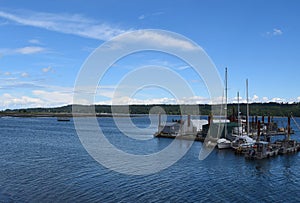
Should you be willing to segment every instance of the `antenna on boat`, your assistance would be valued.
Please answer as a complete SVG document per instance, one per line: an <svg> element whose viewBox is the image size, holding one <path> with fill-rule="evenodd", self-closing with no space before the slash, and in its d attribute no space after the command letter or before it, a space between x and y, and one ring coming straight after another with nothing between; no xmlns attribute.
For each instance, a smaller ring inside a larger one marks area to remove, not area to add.
<svg viewBox="0 0 300 203"><path fill-rule="evenodd" d="M249 103L248 88L248 79L246 79L246 90L247 104L247 117L246 115L247 123L247 135L249 135L249 128L250 130L249 121Z"/></svg>
<svg viewBox="0 0 300 203"><path fill-rule="evenodd" d="M287 133L287 140L290 140L290 135L291 131L290 122L291 116L288 116L288 120Z"/></svg>
<svg viewBox="0 0 300 203"><path fill-rule="evenodd" d="M228 86L227 81L228 77L227 72L227 66L225 69L225 138L227 138L227 105L228 101L227 94L228 89L227 84Z"/></svg>
<svg viewBox="0 0 300 203"><path fill-rule="evenodd" d="M238 119L237 117L238 121L238 135L240 135L240 126L241 128L240 121L241 123L240 115L240 111L239 98L239 90L237 93L238 110Z"/></svg>

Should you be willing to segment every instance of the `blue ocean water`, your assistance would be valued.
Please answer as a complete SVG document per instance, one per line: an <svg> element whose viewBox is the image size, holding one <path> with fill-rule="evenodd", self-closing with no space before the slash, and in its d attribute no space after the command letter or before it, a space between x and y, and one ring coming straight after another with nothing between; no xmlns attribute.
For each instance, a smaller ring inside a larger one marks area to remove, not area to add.
<svg viewBox="0 0 300 203"><path fill-rule="evenodd" d="M69 122L57 122L56 118L22 118L2 117L0 121L0 202L251 202L300 202L300 153L280 156L264 160L245 160L243 156L236 155L230 150L214 150L205 161L199 161L198 156L203 143L195 142L185 156L169 168L155 174L138 176L121 174L106 168L94 160L83 147L76 133L73 121ZM147 128L150 121L148 117L132 117L132 123L145 130L139 135L149 140L134 140L125 136L116 127L112 118L98 118L100 126L108 140L117 147L129 153L140 154L148 154L156 152L168 146L173 140L152 137L157 128L153 127ZM297 131L292 137L299 140L300 133L295 125L292 126ZM286 118L276 118L279 123L286 125ZM135 133L128 124L128 133ZM299 124L300 119L296 119ZM124 125L126 129L126 119ZM122 118L118 118L122 122Z"/></svg>

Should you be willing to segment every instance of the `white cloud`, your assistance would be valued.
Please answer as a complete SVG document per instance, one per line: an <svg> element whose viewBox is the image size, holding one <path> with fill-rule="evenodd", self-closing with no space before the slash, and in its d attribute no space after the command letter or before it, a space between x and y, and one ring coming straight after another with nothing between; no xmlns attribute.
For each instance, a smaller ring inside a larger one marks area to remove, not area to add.
<svg viewBox="0 0 300 203"><path fill-rule="evenodd" d="M279 36L283 34L283 31L281 29L275 28L271 31L266 32L266 36Z"/></svg>
<svg viewBox="0 0 300 203"><path fill-rule="evenodd" d="M0 95L0 106L3 108L24 108L41 106L45 103L41 100L42 99L32 97L24 96L14 96L10 94L6 93L2 95Z"/></svg>
<svg viewBox="0 0 300 203"><path fill-rule="evenodd" d="M274 102L275 102L279 103L287 101L283 98L276 97L274 98L273 98L269 101Z"/></svg>
<svg viewBox="0 0 300 203"><path fill-rule="evenodd" d="M254 96L251 98L249 98L249 103L263 103L276 102L278 103L290 101L292 102L296 100L294 99L288 99L276 97L272 98L269 99L268 97L264 96L265 97L260 97L256 95L252 95ZM238 103L237 97L233 97L235 98L228 98L228 103ZM246 103L247 101L247 99L240 96L239 101L241 103ZM300 101L300 97L298 97L299 102Z"/></svg>
<svg viewBox="0 0 300 203"><path fill-rule="evenodd" d="M32 54L39 53L45 51L45 48L36 46L26 46L28 47L19 48L15 50L16 53L25 54Z"/></svg>
<svg viewBox="0 0 300 203"><path fill-rule="evenodd" d="M257 101L259 98L257 95L253 95L252 102Z"/></svg>
<svg viewBox="0 0 300 203"><path fill-rule="evenodd" d="M9 76L11 75L11 72L5 72L4 75Z"/></svg>
<svg viewBox="0 0 300 203"><path fill-rule="evenodd" d="M112 105L110 104L117 105L122 105L145 104L177 104L177 103L176 99L172 98L160 98L142 99L132 98L125 96L123 97L118 97L114 98L111 100L104 101L98 102L95 103L98 104L103 104Z"/></svg>
<svg viewBox="0 0 300 203"><path fill-rule="evenodd" d="M28 46L19 48L11 49L0 49L1 54L9 55L20 54L25 54L23 55L32 54L41 53L45 51L46 51L46 49L42 47L36 46Z"/></svg>
<svg viewBox="0 0 300 203"><path fill-rule="evenodd" d="M40 107L49 107L67 105L73 103L73 93L71 88L63 89L58 88L55 90L51 90L47 91L43 90L36 90L32 91L33 96L23 96L25 95L18 96L14 96L11 94L6 93L0 96L0 107L4 109L5 108L17 108ZM117 97L112 99L95 101L95 104L102 104L109 105L114 104L116 105L149 104L205 104L220 103L223 99L218 97L217 101L212 102L210 98L203 97L199 96L195 96L186 98L178 98L180 99L166 97L141 99L137 98L132 98L125 96L121 97ZM255 101L260 103L277 102L279 103L288 101L285 99L276 97L271 99L267 99L267 97L261 97L264 99ZM86 100L82 99L79 101L79 104L91 104ZM229 101L236 104L237 98L230 98ZM240 103L244 103L247 101L240 96ZM298 101L300 101L300 97L297 97ZM251 104L253 101L250 101Z"/></svg>
<svg viewBox="0 0 300 203"><path fill-rule="evenodd" d="M24 72L20 74L22 75L20 76L25 77L29 77L29 74L25 72Z"/></svg>
<svg viewBox="0 0 300 203"><path fill-rule="evenodd" d="M273 33L271 33L275 36L278 35L282 35L283 34L282 30L278 29L274 28L276 29L273 29Z"/></svg>
<svg viewBox="0 0 300 203"><path fill-rule="evenodd" d="M262 102L268 102L269 101L268 97L263 97L262 100Z"/></svg>
<svg viewBox="0 0 300 203"><path fill-rule="evenodd" d="M32 44L41 44L41 42L39 40L35 39L30 39L28 42Z"/></svg>
<svg viewBox="0 0 300 203"><path fill-rule="evenodd" d="M72 92L68 92L50 91L38 90L34 90L33 92L32 90L33 95L34 95L39 98L41 98L44 102L45 105L48 106L62 105L71 104L73 99L73 94Z"/></svg>
<svg viewBox="0 0 300 203"><path fill-rule="evenodd" d="M8 108L12 109L19 108L42 107L46 107L61 106L71 104L73 103L73 95L72 91L58 91L60 90L54 91L35 90L33 91L32 92L32 96L16 94L6 93L0 95L0 109L4 109ZM86 101L82 100L79 101L83 104L88 104Z"/></svg>
<svg viewBox="0 0 300 203"><path fill-rule="evenodd" d="M166 35L166 34L158 32L159 31L144 30L141 30L134 32L129 35L122 36L121 38L116 39L116 43L111 45L119 45L118 40L122 41L123 42L133 42L140 43L138 42L145 44L145 46L148 44L155 45L161 47L173 48L178 49L192 51L190 50L195 50L199 49L199 47L189 41L183 39L178 37L171 34Z"/></svg>
<svg viewBox="0 0 300 203"><path fill-rule="evenodd" d="M45 74L46 73L50 71L53 70L51 66L46 67L48 68L42 68L42 70Z"/></svg>
<svg viewBox="0 0 300 203"><path fill-rule="evenodd" d="M246 102L246 99L242 99L244 98L240 96L238 98L237 96L233 98L228 98L228 103L239 103L237 102L242 103ZM225 100L224 101L225 103Z"/></svg>
<svg viewBox="0 0 300 203"><path fill-rule="evenodd" d="M20 24L30 26L42 28L53 31L69 34L78 35L78 36L90 38L102 40L107 40L122 33L126 31L112 26L106 23L101 23L91 19L75 14L71 15L67 14L47 13L34 12L28 11L24 13L18 12L18 14L11 13L0 11L0 17Z"/></svg>
<svg viewBox="0 0 300 203"><path fill-rule="evenodd" d="M145 18L145 15L142 15L137 18L140 20L141 20Z"/></svg>
<svg viewBox="0 0 300 203"><path fill-rule="evenodd" d="M183 66L180 66L176 69L181 70L185 70L191 68L191 66L187 65Z"/></svg>
<svg viewBox="0 0 300 203"><path fill-rule="evenodd" d="M164 14L164 12L156 12L146 15L144 14L139 16L138 18L139 20L143 20L144 19L152 16L156 16Z"/></svg>
<svg viewBox="0 0 300 203"><path fill-rule="evenodd" d="M176 99L176 98L163 97L159 98L149 98L145 99L133 98L126 96L122 96L124 97L115 97L109 100L103 101L98 101L94 102L97 104L101 104L112 105L110 104L119 105L128 105L138 104L136 105L143 104L147 104L145 105L154 104L202 104L215 103L215 101L211 102L210 98L207 98L199 96L188 97L180 98Z"/></svg>

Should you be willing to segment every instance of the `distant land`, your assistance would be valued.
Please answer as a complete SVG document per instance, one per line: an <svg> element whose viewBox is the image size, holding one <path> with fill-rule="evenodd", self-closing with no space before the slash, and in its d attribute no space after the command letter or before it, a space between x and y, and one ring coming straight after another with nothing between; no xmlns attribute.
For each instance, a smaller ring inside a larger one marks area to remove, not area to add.
<svg viewBox="0 0 300 203"><path fill-rule="evenodd" d="M300 117L300 102L290 103L275 103L253 103L249 104L250 111L250 115L260 116L264 115L265 116L279 116L284 117L292 114L293 116ZM67 105L65 106L49 108L35 108L13 109L8 109L0 111L0 116L18 116L22 117L41 116L56 116L67 117L72 116L72 105ZM175 115L180 115L180 107L185 107L187 108L193 105L182 105L160 104L152 104L150 105L130 105L129 110L130 114L148 114L151 109L156 106L163 108L166 114ZM95 105L95 110L98 116L110 116L112 112L110 105ZM211 105L205 104L199 104L199 111L201 115L209 115L211 112ZM121 105L114 106L114 113L123 114L127 112L128 106ZM228 115L232 115L233 112L237 113L237 104L228 104ZM242 115L246 115L246 104L240 104L240 110ZM82 105L76 105L79 107L89 107ZM76 112L79 114L85 112ZM158 113L157 111L152 113Z"/></svg>

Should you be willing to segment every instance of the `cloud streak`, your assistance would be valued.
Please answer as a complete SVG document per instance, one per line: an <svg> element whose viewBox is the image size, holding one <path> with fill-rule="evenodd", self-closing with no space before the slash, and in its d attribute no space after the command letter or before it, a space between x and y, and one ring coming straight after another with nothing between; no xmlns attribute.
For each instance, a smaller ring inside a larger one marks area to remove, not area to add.
<svg viewBox="0 0 300 203"><path fill-rule="evenodd" d="M32 95L15 95L11 93L5 93L0 96L0 108L4 109L7 108L18 108L41 107L48 107L61 106L73 103L73 93L72 88L65 88L53 87L52 90L32 90ZM95 104L116 105L151 104L211 104L210 98L198 96L189 97L176 99L176 98L163 97L142 99L140 98L131 98L126 96L124 97L113 98L106 100L99 100L94 102ZM255 95L250 99L250 103L264 103L275 102L279 103L284 102L292 103L296 101L300 102L300 96L295 99L297 100L278 98L273 98L269 99L265 97L260 98ZM237 98L229 98L229 103L237 104ZM239 98L241 103L246 103L246 99L241 97ZM90 104L88 101L82 100L79 104ZM220 101L222 100L220 97Z"/></svg>
<svg viewBox="0 0 300 203"><path fill-rule="evenodd" d="M16 49L14 52L21 54L33 54L43 52L45 51L45 48L36 46L27 46L25 47Z"/></svg>
<svg viewBox="0 0 300 203"><path fill-rule="evenodd" d="M6 55L13 55L18 54L27 55L41 53L45 52L47 50L43 47L37 46L28 46L24 47L12 49L4 48L6 49L0 49L0 53Z"/></svg>
<svg viewBox="0 0 300 203"><path fill-rule="evenodd" d="M42 68L42 72L46 73L53 70L51 66L46 67L48 68Z"/></svg>
<svg viewBox="0 0 300 203"><path fill-rule="evenodd" d="M69 34L77 35L83 37L101 40L107 40L126 31L122 29L112 26L106 23L101 23L89 18L83 17L82 15L72 14L74 15L69 14L65 14L45 13L28 11L24 12L25 11L15 13L0 11L0 17L7 20L23 25L41 28L62 33Z"/></svg>
<svg viewBox="0 0 300 203"><path fill-rule="evenodd" d="M138 19L141 20L142 20L149 17L154 16L158 16L164 14L164 12L154 12L156 13L152 13L148 15L146 15L144 14L139 16Z"/></svg>
<svg viewBox="0 0 300 203"><path fill-rule="evenodd" d="M271 31L266 32L266 36L278 36L283 35L283 31L281 29L275 28Z"/></svg>

